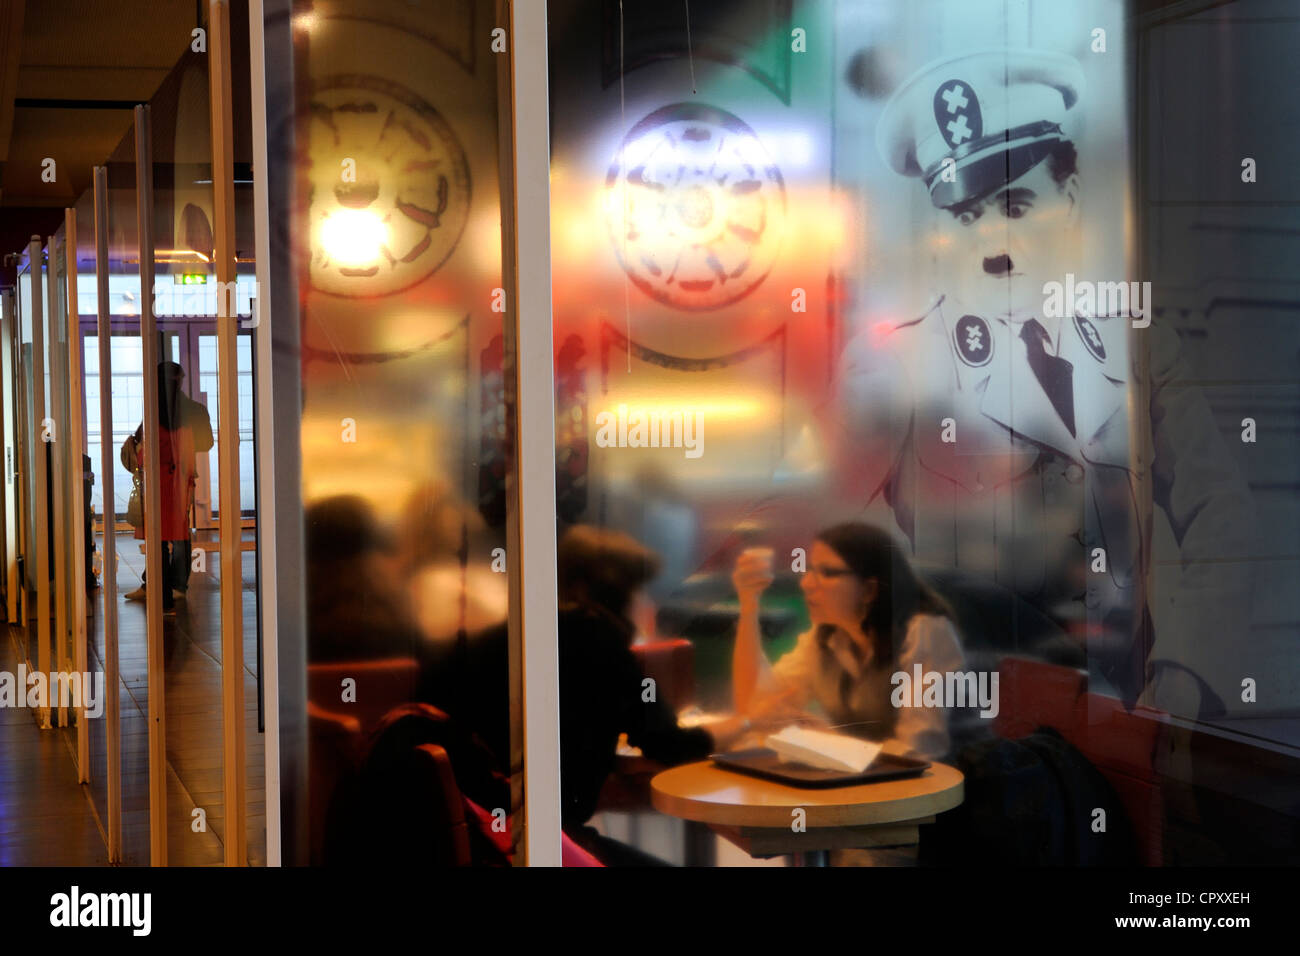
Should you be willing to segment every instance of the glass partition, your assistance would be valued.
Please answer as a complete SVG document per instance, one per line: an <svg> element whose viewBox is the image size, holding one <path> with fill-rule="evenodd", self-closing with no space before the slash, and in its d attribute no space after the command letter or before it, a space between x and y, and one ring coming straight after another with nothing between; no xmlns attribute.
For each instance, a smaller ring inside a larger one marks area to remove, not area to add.
<svg viewBox="0 0 1300 956"><path fill-rule="evenodd" d="M149 801L147 628L142 588L144 573L143 533L130 522L141 523L143 487L137 495L139 509L132 507L135 470L138 460L132 441L142 420L143 402L140 326L142 299L140 283L134 131L129 129L106 162L108 261L97 263L109 276L110 362L111 423L99 422L98 440L110 442L115 472L113 502L102 502L100 536L113 535L117 558L117 634L103 634L103 610L96 617L97 640L116 642L119 665L119 687L108 690L120 698L120 734L122 864L148 866L150 859ZM99 350L105 347L97 335L86 335L85 364L88 373L99 370ZM102 470L101 457L92 458L97 470ZM87 393L89 399L92 378L88 378ZM104 387L95 374L96 387Z"/></svg>
<svg viewBox="0 0 1300 956"><path fill-rule="evenodd" d="M0 341L0 391L4 396L4 569L5 619L13 626L22 627L22 602L18 592L18 556L21 545L21 506L18 501L19 485L18 442L17 438L18 416L18 394L17 377L14 373L14 355L17 338L18 312L17 296L12 289L5 289L0 298L4 311L3 341Z"/></svg>
<svg viewBox="0 0 1300 956"><path fill-rule="evenodd" d="M562 773L565 833L601 857L630 864L648 854L679 862L823 861L914 862L932 813L961 803L952 768L975 742L989 740L1014 657L1087 671L1092 694L1133 698L1143 686L1136 507L1142 453L1129 445L1131 395L1128 322L1104 304L1075 316L1044 305L1045 283L1075 275L1128 279L1131 250L1121 229L1129 203L1124 36L1113 31L1105 63L1088 50L1093 20L1120 13L1122 4L1038 5L1022 16L999 3L726 3L679 8L654 3L553 0L551 10L552 214L559 543ZM845 747L847 765L902 777L931 762L911 786L931 791L926 813L898 819L887 837L854 831L854 812L808 797L783 809L712 807L709 783L745 780L699 763L654 780L645 768L691 763L724 749L754 774L803 746ZM601 641L621 663L601 669L577 649ZM725 838L699 825L715 810L733 823Z"/></svg>
<svg viewBox="0 0 1300 956"><path fill-rule="evenodd" d="M103 554L102 537L105 521L114 522L116 509L105 516L102 490L102 455L97 326L98 304L94 188L86 191L75 205L77 228L77 309L80 331L79 341L70 347L80 349L81 381L71 384L81 390L81 420L71 425L81 430L84 457L77 474L82 483L82 519L84 527L85 555L74 554L73 560L84 560L86 589L85 668L93 681L103 681L105 691L119 692L107 684L102 610ZM101 822L106 826L109 818L107 757L109 742L107 697L101 697L98 716L86 721L88 764L85 774L90 799Z"/></svg>
<svg viewBox="0 0 1300 956"><path fill-rule="evenodd" d="M31 510L33 506L33 475L35 463L30 437L30 411L34 400L32 370L33 264L29 254L24 254L18 272L17 285L16 364L16 394L18 407L16 429L19 479L16 483L20 501L20 521L18 566L20 599L19 636L24 653L30 662L32 656L31 622L33 615L35 540ZM36 282L40 281L40 264L36 263Z"/></svg>
<svg viewBox="0 0 1300 956"><path fill-rule="evenodd" d="M259 289L257 277L254 180L254 133L252 46L246 14L234 13L231 33L233 126L232 133L235 280L237 289L247 289L249 295L237 294L234 311L238 317L235 362L239 456L238 472L243 586L241 605L244 655L244 721L247 791L247 840L249 861L266 861L272 848L278 856L281 846L268 847L267 752L277 753L278 742L267 739L274 725L267 717L268 701L278 701L278 687L271 687L273 678L264 665L265 640L262 613L266 531L260 522L259 503L266 494L258 486L257 462L259 454L271 454L270 448L259 449L255 384L258 374L255 356L259 309L266 309L265 290ZM206 382L216 364L208 365L200 332L196 375ZM220 510L219 481L210 481L213 510Z"/></svg>
<svg viewBox="0 0 1300 956"><path fill-rule="evenodd" d="M42 429L42 440L48 449L50 496L50 512L53 589L53 635L57 669L65 674L75 670L74 615L70 560L73 553L71 527L72 488L68 464L68 449L72 424L69 413L70 405L67 273L67 225L60 227L51 242L52 293L45 334L47 344L48 422ZM75 711L60 705L57 709L59 725L65 727L75 721Z"/></svg>
<svg viewBox="0 0 1300 956"><path fill-rule="evenodd" d="M383 3L293 4L296 113L270 115L273 138L291 131L296 147L292 240L301 314L301 489L305 537L309 849L299 862L522 863L520 681L509 663L521 637L507 625L511 555L506 526L513 467L511 388L514 358L503 337L514 306L504 293L503 252L510 229L501 170L509 164L508 58L493 26L509 20L493 1L422 4ZM467 801L468 846L457 832L460 793Z"/></svg>
<svg viewBox="0 0 1300 956"><path fill-rule="evenodd" d="M21 626L21 601L19 593L19 557L21 544L20 469L17 439L18 415L18 392L15 360L18 318L15 289L5 289L0 298L4 309L0 346L0 391L3 395L3 431L5 451L4 466L4 516L5 530L4 579L6 620L15 626Z"/></svg>
<svg viewBox="0 0 1300 956"><path fill-rule="evenodd" d="M1295 635L1294 566L1294 416L1293 309L1262 291L1288 279L1269 236L1285 231L1284 186L1254 189L1254 163L1221 144L1273 137L1277 129L1224 90L1278 90L1275 60L1247 52L1289 42L1268 32L1270 4L1151 18L1122 2L738 2L702 5L550 0L551 144L562 778L565 833L607 862L744 862L947 863L981 845L1021 862L1275 859L1294 793L1274 760L1300 740L1294 663L1279 649ZM1111 815L1073 852L1047 839L1016 848L999 828L1068 819L1069 807L1049 801L1010 819L990 795L1013 757L1050 774L1035 748L1055 747L1096 767L1088 804ZM898 792L927 791L926 814L881 821L870 789L832 808L812 791L768 791L752 781L833 766L898 775ZM1220 797L1201 790L1231 762L1247 780ZM596 642L611 649L603 668L579 650ZM966 775L966 792L940 784L952 767ZM1250 833L1259 814L1277 821L1267 838ZM1192 90L1171 108L1165 90Z"/></svg>
<svg viewBox="0 0 1300 956"><path fill-rule="evenodd" d="M27 403L24 414L27 467L26 492L29 552L25 563L27 602L24 631L28 664L45 673L57 664L52 629L53 602L52 593L54 557L51 550L54 543L50 494L50 456L48 420L50 402L48 353L50 346L48 334L51 303L51 265L47 245L33 248L38 261L31 262L25 323L26 342L22 353ZM49 726L48 717L42 717L43 726Z"/></svg>
<svg viewBox="0 0 1300 956"><path fill-rule="evenodd" d="M164 604L177 612L164 623L176 649L166 660L167 700L167 760L179 784L168 798L168 862L173 865L215 864L222 860L225 829L222 746L221 564L215 535L203 540L193 536L195 496L201 462L216 464L216 449L212 438L217 417L216 395L203 393L190 351L190 324L205 317L208 289L215 289L216 275L213 266L213 198L207 55L187 51L151 100L152 151L154 166L153 213L155 314L161 342L169 343L159 354L170 374L159 371L160 430L174 473L163 482L161 523L169 590Z"/></svg>

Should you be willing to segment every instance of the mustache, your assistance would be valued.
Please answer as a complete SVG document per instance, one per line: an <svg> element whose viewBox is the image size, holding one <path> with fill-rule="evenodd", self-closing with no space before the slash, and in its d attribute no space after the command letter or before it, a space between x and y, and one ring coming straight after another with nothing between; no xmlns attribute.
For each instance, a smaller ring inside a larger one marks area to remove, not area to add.
<svg viewBox="0 0 1300 956"><path fill-rule="evenodd" d="M1013 263L1009 256L1005 254L992 257L985 257L983 260L983 268L986 273L992 275L1001 275L1008 274L1013 271Z"/></svg>

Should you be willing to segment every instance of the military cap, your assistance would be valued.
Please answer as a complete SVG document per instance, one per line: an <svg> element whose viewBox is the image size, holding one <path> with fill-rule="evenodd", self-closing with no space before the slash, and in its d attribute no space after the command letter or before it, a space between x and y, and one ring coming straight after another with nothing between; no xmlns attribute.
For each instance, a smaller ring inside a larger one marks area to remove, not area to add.
<svg viewBox="0 0 1300 956"><path fill-rule="evenodd" d="M886 105L877 129L877 147L888 165L901 175L923 178L935 206L945 208L978 199L1019 177L1047 156L1058 143L1068 138L1061 128L1068 111L1079 101L1084 83L1082 70L1075 58L1061 53L1024 49L991 49L951 56L930 63L901 83ZM952 159L949 176L943 176L947 159Z"/></svg>

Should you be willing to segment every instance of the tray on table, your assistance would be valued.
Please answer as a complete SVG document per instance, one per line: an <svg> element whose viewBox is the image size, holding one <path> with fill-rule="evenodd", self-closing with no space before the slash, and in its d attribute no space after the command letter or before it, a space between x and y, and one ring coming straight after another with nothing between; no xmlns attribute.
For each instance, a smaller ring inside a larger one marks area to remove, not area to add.
<svg viewBox="0 0 1300 956"><path fill-rule="evenodd" d="M785 761L771 748L759 747L713 755L709 758L720 768L797 787L812 788L841 787L918 776L931 766L928 761L881 752L863 772L850 772L817 768L799 763Z"/></svg>

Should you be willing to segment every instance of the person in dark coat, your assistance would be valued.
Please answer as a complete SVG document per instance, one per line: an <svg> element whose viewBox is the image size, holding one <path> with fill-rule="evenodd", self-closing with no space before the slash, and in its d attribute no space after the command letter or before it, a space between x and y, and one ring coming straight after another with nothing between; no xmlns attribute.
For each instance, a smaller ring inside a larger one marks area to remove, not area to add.
<svg viewBox="0 0 1300 956"><path fill-rule="evenodd" d="M191 564L191 536L190 513L193 503L197 473L197 455L207 453L215 444L207 408L185 394L182 385L185 373L177 362L165 361L158 365L160 531L163 579L162 602L165 613L173 613L175 597L185 597ZM146 458L144 450L144 426L142 422L134 434L126 440L121 452L122 465L131 473L142 472ZM126 600L144 601L145 585L143 576L140 588L123 595ZM146 539L144 525L135 528L135 538Z"/></svg>
<svg viewBox="0 0 1300 956"><path fill-rule="evenodd" d="M658 573L659 557L627 534L579 525L565 533L557 548L562 826L567 835L607 865L654 865L661 861L601 835L586 823L594 814L601 789L614 766L617 744L621 732L650 759L670 765L699 760L745 730L748 722L739 717L716 726L715 731L679 728L674 713L658 699L645 700L642 671L630 647L637 632L630 615L639 591Z"/></svg>

